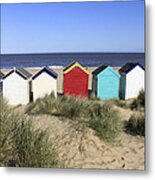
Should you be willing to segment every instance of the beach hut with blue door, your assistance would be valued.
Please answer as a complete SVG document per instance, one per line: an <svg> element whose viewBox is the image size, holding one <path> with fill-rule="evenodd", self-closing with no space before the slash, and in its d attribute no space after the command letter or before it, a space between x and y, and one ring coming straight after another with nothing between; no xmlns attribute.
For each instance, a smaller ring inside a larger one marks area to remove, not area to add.
<svg viewBox="0 0 155 180"><path fill-rule="evenodd" d="M133 63L129 62L131 63L126 63L125 65L120 68L119 72L121 76L120 81L120 98L123 99L128 99L137 97L140 91L145 89L145 72L144 68L141 64L137 63Z"/></svg>
<svg viewBox="0 0 155 180"><path fill-rule="evenodd" d="M45 96L47 94L49 95L52 91L54 94L56 98L57 94L57 75L53 70L46 66L47 67L44 67L32 77L32 89L33 99L34 101L38 98Z"/></svg>
<svg viewBox="0 0 155 180"><path fill-rule="evenodd" d="M92 86L92 90L98 98L103 99L101 100L115 99L119 98L119 86L120 76L118 72L117 72L111 67L107 65L101 65L101 66L94 70L92 74L93 76Z"/></svg>
<svg viewBox="0 0 155 180"><path fill-rule="evenodd" d="M0 95L2 95L3 87L3 81L4 75L0 70Z"/></svg>

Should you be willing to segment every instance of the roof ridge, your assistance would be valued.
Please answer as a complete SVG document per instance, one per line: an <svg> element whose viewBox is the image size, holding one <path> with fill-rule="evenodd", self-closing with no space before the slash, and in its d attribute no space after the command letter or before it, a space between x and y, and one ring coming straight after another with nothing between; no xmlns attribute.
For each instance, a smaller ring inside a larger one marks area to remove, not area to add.
<svg viewBox="0 0 155 180"><path fill-rule="evenodd" d="M5 74L1 72L1 69L0 71L0 78L4 78Z"/></svg>
<svg viewBox="0 0 155 180"><path fill-rule="evenodd" d="M44 71L45 71L52 76L52 77L57 78L58 74L52 69L48 67L50 66L46 66L44 67L40 70L34 74L32 78L33 80L37 77Z"/></svg>
<svg viewBox="0 0 155 180"><path fill-rule="evenodd" d="M16 71L22 75L26 78L27 78L27 79L31 77L32 75L30 72L25 69L21 67L19 68L17 68L13 71Z"/></svg>
<svg viewBox="0 0 155 180"><path fill-rule="evenodd" d="M76 63L78 61L72 61L71 63L66 66L63 70L64 71L65 71L70 67Z"/></svg>
<svg viewBox="0 0 155 180"><path fill-rule="evenodd" d="M141 64L137 62L135 63L130 62L128 63L127 63L120 68L119 71L120 74L126 74L136 67L137 65L140 66L144 71L144 68Z"/></svg>
<svg viewBox="0 0 155 180"><path fill-rule="evenodd" d="M92 73L92 74L96 75L100 73L100 72L108 67L111 67L108 65L102 64L96 68Z"/></svg>
<svg viewBox="0 0 155 180"><path fill-rule="evenodd" d="M59 75L53 70L53 69L48 66L45 66L44 68L50 71L57 76Z"/></svg>
<svg viewBox="0 0 155 180"><path fill-rule="evenodd" d="M25 79L29 79L32 75L32 74L28 72L28 71L23 68L15 68L15 67L9 71L4 77L4 79L14 72L16 73Z"/></svg>
<svg viewBox="0 0 155 180"><path fill-rule="evenodd" d="M65 68L64 69L63 71L64 73L65 74L71 70L75 67L77 66L81 69L87 74L89 74L89 72L78 62L76 61L72 63Z"/></svg>

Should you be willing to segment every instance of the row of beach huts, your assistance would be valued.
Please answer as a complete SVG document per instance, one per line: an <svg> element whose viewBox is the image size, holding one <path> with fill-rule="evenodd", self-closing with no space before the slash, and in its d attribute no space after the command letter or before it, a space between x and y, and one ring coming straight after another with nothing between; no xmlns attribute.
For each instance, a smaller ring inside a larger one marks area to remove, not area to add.
<svg viewBox="0 0 155 180"><path fill-rule="evenodd" d="M0 71L0 93L8 100L9 104L15 105L22 104L26 104L30 102L30 101L34 101L38 98L42 97L46 94L50 94L52 91L57 97L57 80L58 76L53 70L48 67L44 67L38 72L32 76L28 71L22 68L15 68L5 75ZM144 89L145 79L145 75L144 68L138 63L128 63L121 67L118 72L111 67L107 65L102 65L95 69L92 73L92 93L97 97L103 100L112 99L117 99L119 98L124 99L133 98L137 96L140 90ZM78 62L74 62L63 69L63 95L71 95L84 97L88 98L88 88L89 72L82 66Z"/></svg>

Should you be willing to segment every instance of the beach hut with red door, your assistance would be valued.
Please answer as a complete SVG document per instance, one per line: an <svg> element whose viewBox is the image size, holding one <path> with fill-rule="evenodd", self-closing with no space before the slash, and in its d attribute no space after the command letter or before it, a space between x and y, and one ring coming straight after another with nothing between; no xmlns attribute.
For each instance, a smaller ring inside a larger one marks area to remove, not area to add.
<svg viewBox="0 0 155 180"><path fill-rule="evenodd" d="M77 62L74 62L69 65L63 70L64 80L64 95L71 95L84 97L88 97L88 84L89 72Z"/></svg>

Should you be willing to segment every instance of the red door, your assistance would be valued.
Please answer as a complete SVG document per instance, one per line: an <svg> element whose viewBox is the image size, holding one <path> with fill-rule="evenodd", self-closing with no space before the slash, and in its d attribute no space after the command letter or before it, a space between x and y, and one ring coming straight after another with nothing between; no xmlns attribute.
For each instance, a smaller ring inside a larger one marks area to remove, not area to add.
<svg viewBox="0 0 155 180"><path fill-rule="evenodd" d="M73 68L71 71L67 72L69 73L64 74L64 94L74 95L77 96L88 97L88 74L86 74L83 70L78 67Z"/></svg>

